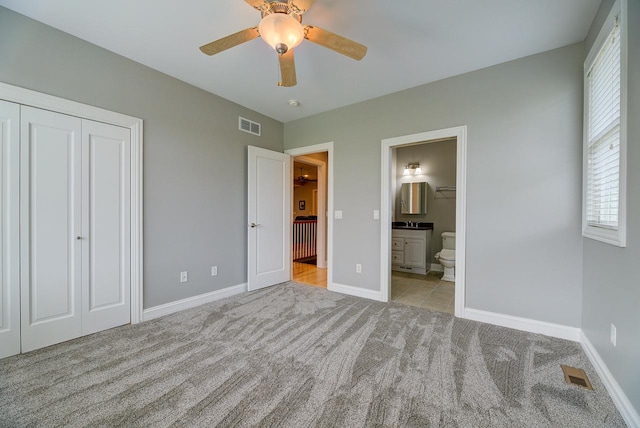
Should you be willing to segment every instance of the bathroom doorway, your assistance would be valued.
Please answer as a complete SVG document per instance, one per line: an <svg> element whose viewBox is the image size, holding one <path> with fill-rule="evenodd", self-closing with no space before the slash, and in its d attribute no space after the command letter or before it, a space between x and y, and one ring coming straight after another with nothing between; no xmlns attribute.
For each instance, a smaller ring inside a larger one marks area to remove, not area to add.
<svg viewBox="0 0 640 428"><path fill-rule="evenodd" d="M392 203L393 209L391 226L392 244L391 275L391 301L448 313L454 314L455 266L454 248L456 225L456 138L426 141L422 143L392 148L396 173L392 178ZM449 237L446 243L451 251L446 251L446 261L441 260L443 245L442 235ZM442 263L446 263L449 268L446 276Z"/></svg>
<svg viewBox="0 0 640 428"><path fill-rule="evenodd" d="M466 126L387 139L382 141L382 162L383 184L381 226L381 288L383 300L390 300L463 316L465 276L465 228ZM420 200L415 212L408 208ZM448 268L446 277L442 279L444 266ZM455 250L442 251L453 247L452 237L455 243ZM443 231L449 240L443 243Z"/></svg>

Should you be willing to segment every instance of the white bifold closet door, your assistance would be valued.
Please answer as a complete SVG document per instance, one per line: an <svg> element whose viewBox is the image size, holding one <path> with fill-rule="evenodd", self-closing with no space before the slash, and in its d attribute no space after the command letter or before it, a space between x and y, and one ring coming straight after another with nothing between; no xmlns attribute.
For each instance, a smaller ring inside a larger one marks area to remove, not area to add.
<svg viewBox="0 0 640 428"><path fill-rule="evenodd" d="M0 100L0 214L1 218L0 231L1 242L0 255L0 358L18 354L20 350L20 320L19 245L19 159L20 105Z"/></svg>
<svg viewBox="0 0 640 428"><path fill-rule="evenodd" d="M91 121L83 120L82 125L83 189L82 220L82 232L81 239L83 264L82 275L82 334L84 335L129 323L131 318L130 297L130 174L130 130L111 125Z"/></svg>
<svg viewBox="0 0 640 428"><path fill-rule="evenodd" d="M129 192L130 170L130 130L48 111L22 106L21 111L20 193L21 291L21 347L24 352L130 322L130 262L129 251L130 233Z"/></svg>

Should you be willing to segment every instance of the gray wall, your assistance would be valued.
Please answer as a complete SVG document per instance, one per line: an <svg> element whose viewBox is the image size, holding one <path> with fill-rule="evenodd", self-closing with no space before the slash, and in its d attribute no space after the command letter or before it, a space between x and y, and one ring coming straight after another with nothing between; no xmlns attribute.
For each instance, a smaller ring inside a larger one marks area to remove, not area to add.
<svg viewBox="0 0 640 428"><path fill-rule="evenodd" d="M442 241L441 234L446 231L456 232L456 192L435 192L437 186L456 186L456 154L457 144L455 140L421 144L407 147L396 148L396 180L395 219L401 221L434 222L434 229L431 235L428 264L437 263L433 256L442 249ZM399 197L402 183L424 181L428 182L427 191L427 212L423 215L403 215L400 211ZM418 176L412 175L406 177L403 173L405 164L419 162L422 170L423 174Z"/></svg>
<svg viewBox="0 0 640 428"><path fill-rule="evenodd" d="M334 220L334 282L372 290L380 289L380 221L372 219L372 210L381 208L381 139L461 125L468 125L467 210L467 307L578 327L581 319L582 243L580 226L583 44L576 44L404 91L285 124L285 149L334 141L335 209L343 211L343 220ZM362 274L355 273L355 263L362 263Z"/></svg>
<svg viewBox="0 0 640 428"><path fill-rule="evenodd" d="M246 282L246 153L248 144L282 151L283 124L62 32L0 7L0 81L142 118L144 125L144 303L146 308ZM238 115L263 123L262 138L238 131ZM189 271L189 281L185 284L179 284L179 271ZM211 265L218 265L218 277L210 277Z"/></svg>
<svg viewBox="0 0 640 428"><path fill-rule="evenodd" d="M640 167L640 90L640 0L628 0L628 134L627 248L620 248L589 239L584 239L584 275L582 328L637 411L640 412L640 231ZM602 5L591 28L587 41L589 49L610 10L614 1L605 0ZM609 339L611 322L617 327L617 347L613 347Z"/></svg>

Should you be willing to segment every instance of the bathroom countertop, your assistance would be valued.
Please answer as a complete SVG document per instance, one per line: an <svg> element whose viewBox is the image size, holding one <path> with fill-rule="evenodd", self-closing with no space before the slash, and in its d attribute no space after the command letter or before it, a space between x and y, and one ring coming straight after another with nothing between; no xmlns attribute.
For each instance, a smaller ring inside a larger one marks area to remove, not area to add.
<svg viewBox="0 0 640 428"><path fill-rule="evenodd" d="M413 223L417 225L418 226L409 226L407 222L392 222L392 229L413 230L433 230L433 223L421 222Z"/></svg>

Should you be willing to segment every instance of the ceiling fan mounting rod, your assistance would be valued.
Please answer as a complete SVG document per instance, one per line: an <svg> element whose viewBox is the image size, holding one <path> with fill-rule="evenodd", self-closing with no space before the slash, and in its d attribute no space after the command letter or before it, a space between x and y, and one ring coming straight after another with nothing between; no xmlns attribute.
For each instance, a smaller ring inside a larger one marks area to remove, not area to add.
<svg viewBox="0 0 640 428"><path fill-rule="evenodd" d="M298 9L294 7L290 6L290 4L286 2L275 1L270 3L269 2L269 7L261 9L261 17L263 18L268 15L276 13L281 13L293 16L296 19L300 22L302 22L302 17L300 13L296 12Z"/></svg>

